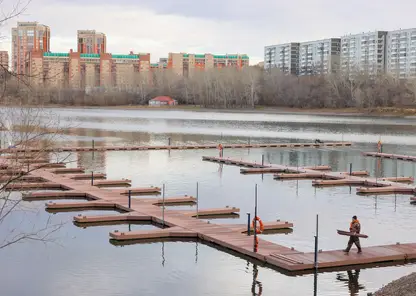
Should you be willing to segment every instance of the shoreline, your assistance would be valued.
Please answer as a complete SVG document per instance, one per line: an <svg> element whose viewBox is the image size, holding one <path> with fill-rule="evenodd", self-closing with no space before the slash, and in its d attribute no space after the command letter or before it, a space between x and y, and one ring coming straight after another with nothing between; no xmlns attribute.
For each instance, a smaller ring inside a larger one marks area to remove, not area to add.
<svg viewBox="0 0 416 296"><path fill-rule="evenodd" d="M181 111L204 112L237 113L277 114L309 115L320 116L348 116L371 117L386 117L409 118L416 117L416 109L410 108L379 108L369 109L347 108L337 109L333 108L329 109L328 108L320 109L279 107L257 106L253 109L247 108L236 108L230 109L214 108L191 105L183 105L164 107L154 107L143 105L126 105L104 106L73 106L54 104L43 105L39 106L33 105L11 105L1 105L5 107L21 107L36 108L61 109L65 108L76 109L93 109L116 110L134 110L157 111Z"/></svg>

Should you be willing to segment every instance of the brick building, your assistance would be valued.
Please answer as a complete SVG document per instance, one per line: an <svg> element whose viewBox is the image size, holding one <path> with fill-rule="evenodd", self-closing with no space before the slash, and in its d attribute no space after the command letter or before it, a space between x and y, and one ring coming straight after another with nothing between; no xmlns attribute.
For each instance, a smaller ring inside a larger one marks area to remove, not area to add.
<svg viewBox="0 0 416 296"><path fill-rule="evenodd" d="M135 86L135 74L141 72L149 72L150 68L150 54L134 54L132 53L125 55L105 53L97 54L88 54L70 51L69 53L56 53L37 51L32 51L28 56L26 68L30 78L30 84L34 86L50 87L54 88L91 89L100 88L107 89L111 88L124 89L128 89Z"/></svg>
<svg viewBox="0 0 416 296"><path fill-rule="evenodd" d="M168 69L172 69L175 74L187 76L193 73L193 71L198 70L204 70L216 68L233 67L240 69L246 66L249 66L249 57L245 54L228 54L224 55L204 54L171 53L169 53L167 67Z"/></svg>
<svg viewBox="0 0 416 296"><path fill-rule="evenodd" d="M27 54L33 50L36 51L42 51L46 52L50 51L50 28L37 22L18 22L16 27L12 29L12 41L11 66L12 70L18 74L22 74L26 73L26 60Z"/></svg>

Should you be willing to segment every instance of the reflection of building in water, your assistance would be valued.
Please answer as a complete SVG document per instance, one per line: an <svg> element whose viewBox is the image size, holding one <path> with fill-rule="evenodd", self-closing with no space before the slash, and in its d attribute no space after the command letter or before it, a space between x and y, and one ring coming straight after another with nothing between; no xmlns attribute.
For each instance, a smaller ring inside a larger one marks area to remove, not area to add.
<svg viewBox="0 0 416 296"><path fill-rule="evenodd" d="M337 280L343 282L345 282L345 286L348 286L349 291L351 296L355 296L359 294L359 291L365 289L365 286L358 283L359 278L360 270L355 270L354 272L352 271L347 271L347 274L348 278L345 278L345 274L338 273L337 276Z"/></svg>

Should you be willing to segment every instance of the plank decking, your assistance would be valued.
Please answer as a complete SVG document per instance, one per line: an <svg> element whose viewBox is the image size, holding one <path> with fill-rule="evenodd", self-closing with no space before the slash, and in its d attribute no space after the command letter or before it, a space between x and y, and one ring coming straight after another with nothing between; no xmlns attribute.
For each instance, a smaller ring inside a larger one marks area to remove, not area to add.
<svg viewBox="0 0 416 296"><path fill-rule="evenodd" d="M94 186L87 180L76 180L71 175L50 169L38 169L26 175L31 177L41 179L47 184L56 184L67 190L62 192L36 193L25 195L25 198L65 198L76 197L88 199L90 201L57 203L53 202L45 204L49 210L56 210L70 208L74 209L95 208L105 208L126 212L119 215L86 216L82 214L74 217L74 222L81 223L129 221L150 221L168 228L140 231L113 231L109 235L112 240L120 241L183 238L200 240L218 245L242 256L246 256L287 272L313 273L315 269L313 252L304 252L264 240L260 235L258 248L255 252L253 237L245 234L246 227L242 225L217 224L199 219L195 219L196 211L186 211L166 209L160 206L161 198L133 198L129 201L122 191L114 189L104 189ZM401 263L416 259L416 243L376 246L363 248L363 254L351 253L347 255L341 250L321 251L318 255L318 266L321 271L337 268L342 269L357 265L391 262ZM198 216L221 214L238 213L240 209L232 207L218 209L202 209L198 211ZM294 227L292 223L281 221L265 223L266 229L282 229ZM253 163L220 158L204 158L218 162L252 167ZM349 179L356 180L361 178L340 173L328 172L326 175L329 180ZM165 204L179 202L195 202L195 198L184 196L165 199ZM281 166L290 172L307 173L317 172L306 168L297 168ZM380 181L378 189L392 186L390 181Z"/></svg>
<svg viewBox="0 0 416 296"><path fill-rule="evenodd" d="M316 180L312 182L314 186L339 186L343 185L354 186L369 186L356 188L357 193L362 195L369 194L407 194L412 195L416 194L416 189L414 185L402 183L413 183L413 177L387 177L383 178L363 177L368 175L368 172L364 171L352 172L352 174L345 172L318 171L305 167L295 167L275 164L271 165L265 165L260 163L222 157L202 156L202 160L212 162L243 167L255 168L255 170L266 168L269 169L279 170L286 173L275 174L275 179L326 179L321 181ZM247 169L241 169L240 173L246 173Z"/></svg>
<svg viewBox="0 0 416 296"><path fill-rule="evenodd" d="M129 151L152 150L176 150L199 149L218 149L218 144L199 144L197 145L171 145L149 146L113 146L79 147L34 148L14 148L0 149L0 153L27 153L46 152L44 153L53 152L80 152L103 151ZM353 144L350 142L329 142L327 143L275 143L231 144L222 144L223 149L250 148L297 148L310 147L314 148L325 147L347 147Z"/></svg>

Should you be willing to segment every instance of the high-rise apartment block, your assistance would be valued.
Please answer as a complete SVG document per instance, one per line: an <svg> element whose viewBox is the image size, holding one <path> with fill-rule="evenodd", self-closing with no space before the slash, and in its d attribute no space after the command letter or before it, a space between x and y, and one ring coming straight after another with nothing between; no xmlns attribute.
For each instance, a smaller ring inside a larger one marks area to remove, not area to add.
<svg viewBox="0 0 416 296"><path fill-rule="evenodd" d="M349 35L341 37L341 68L342 72L350 76L356 73L364 73L372 76L384 73L385 69L386 43L387 33L386 31L376 31L372 32L364 33L353 35Z"/></svg>
<svg viewBox="0 0 416 296"><path fill-rule="evenodd" d="M78 30L77 34L78 46L78 52L84 54L97 54L106 53L106 47L107 43L106 38L106 34L97 32L94 30Z"/></svg>
<svg viewBox="0 0 416 296"><path fill-rule="evenodd" d="M123 55L106 53L98 54L88 54L70 51L69 53L56 53L37 51L31 51L27 69L31 85L39 87L82 89L108 88L127 89L134 88L137 80L137 73L150 71L150 54L133 54Z"/></svg>
<svg viewBox="0 0 416 296"><path fill-rule="evenodd" d="M168 58L160 58L158 63L151 63L150 66L152 70L156 70L158 69L160 70L167 69L168 62Z"/></svg>
<svg viewBox="0 0 416 296"><path fill-rule="evenodd" d="M283 73L295 75L299 75L299 59L300 51L299 53L300 43L289 43L277 45L267 46L266 45L265 50L264 65L266 69L273 68L279 68Z"/></svg>
<svg viewBox="0 0 416 296"><path fill-rule="evenodd" d="M203 70L217 68L233 67L239 69L249 65L249 57L245 54L228 54L224 55L204 54L173 53L169 53L167 67L167 69L171 69L175 73L182 76L182 75L186 77L190 75L196 70Z"/></svg>
<svg viewBox="0 0 416 296"><path fill-rule="evenodd" d="M2 69L4 70L4 69L8 70L9 68L9 56L7 51L0 51L0 64Z"/></svg>
<svg viewBox="0 0 416 296"><path fill-rule="evenodd" d="M270 68L278 68L283 72L287 74L298 75L310 75L334 73L339 72L352 78L357 74L362 74L374 77L378 75L387 74L401 79L412 78L416 78L416 28L391 31L375 31L322 40L299 43L291 43L268 46L265 46L264 55L264 67L266 70Z"/></svg>
<svg viewBox="0 0 416 296"><path fill-rule="evenodd" d="M400 78L416 78L416 27L411 29L392 31L388 32L387 37L386 67L386 71L395 77Z"/></svg>
<svg viewBox="0 0 416 296"><path fill-rule="evenodd" d="M337 38L332 38L323 40L306 42L300 43L299 54L299 75L312 75L334 73L338 71L340 67L340 57L341 39Z"/></svg>
<svg viewBox="0 0 416 296"><path fill-rule="evenodd" d="M16 27L12 29L12 55L11 57L12 61L11 66L13 71L18 74L23 74L26 72L26 68L27 54L31 52L32 50L46 52L50 51L50 28L37 22L18 22Z"/></svg>

